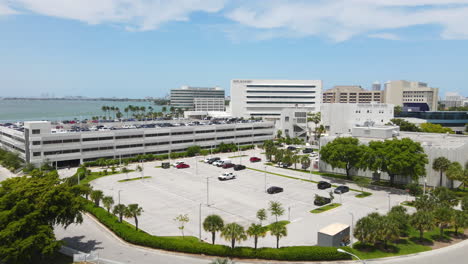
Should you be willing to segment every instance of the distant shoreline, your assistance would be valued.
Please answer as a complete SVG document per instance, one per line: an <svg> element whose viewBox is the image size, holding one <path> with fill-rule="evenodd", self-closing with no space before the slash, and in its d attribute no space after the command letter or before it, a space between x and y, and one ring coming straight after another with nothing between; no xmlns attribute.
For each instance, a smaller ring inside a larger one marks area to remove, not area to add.
<svg viewBox="0 0 468 264"><path fill-rule="evenodd" d="M160 99L140 99L120 98L36 98L16 97L7 97L3 98L0 98L0 100L51 100L60 100L81 101L126 101L145 102L151 102L157 100L162 100Z"/></svg>

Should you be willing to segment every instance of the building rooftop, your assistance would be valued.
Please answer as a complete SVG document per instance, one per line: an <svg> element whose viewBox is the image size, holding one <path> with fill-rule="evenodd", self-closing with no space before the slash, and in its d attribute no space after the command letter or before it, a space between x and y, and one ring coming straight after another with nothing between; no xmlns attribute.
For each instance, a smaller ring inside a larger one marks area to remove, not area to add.
<svg viewBox="0 0 468 264"><path fill-rule="evenodd" d="M334 223L332 224L327 226L319 230L320 233L326 234L332 236L333 236L347 228L351 227L350 226L345 224L339 223Z"/></svg>

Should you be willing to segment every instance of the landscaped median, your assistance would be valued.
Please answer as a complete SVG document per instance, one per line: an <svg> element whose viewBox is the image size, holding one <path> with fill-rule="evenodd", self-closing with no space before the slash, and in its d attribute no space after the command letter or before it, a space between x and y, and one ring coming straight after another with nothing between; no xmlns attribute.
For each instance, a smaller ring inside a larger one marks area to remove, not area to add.
<svg viewBox="0 0 468 264"><path fill-rule="evenodd" d="M337 248L331 247L305 246L299 246L275 248L260 248L256 249L249 247L237 247L233 249L227 246L221 245L214 245L200 241L194 237L174 237L154 236L140 230L136 231L132 225L124 221L120 223L117 217L107 212L105 209L96 206L91 202L85 199L85 210L92 214L103 224L118 236L128 242L137 245L153 248L179 252L214 256L238 258L278 260L299 261L311 261L318 260L322 261L341 260L349 260L351 256L337 252ZM349 248L344 249L349 251Z"/></svg>
<svg viewBox="0 0 468 264"><path fill-rule="evenodd" d="M312 213L316 214L324 212L338 207L342 205L339 203L331 203L333 204L326 205L310 211L310 213Z"/></svg>
<svg viewBox="0 0 468 264"><path fill-rule="evenodd" d="M314 183L319 183L316 181L310 180L292 176L276 173L262 170L254 168L248 167L246 168L255 171L262 172L278 176L292 179L304 181ZM365 192L350 188L350 190L357 192L359 192L360 193L355 196L358 198L363 198L371 195L373 194L369 192ZM336 185L332 185L333 187L337 187Z"/></svg>
<svg viewBox="0 0 468 264"><path fill-rule="evenodd" d="M145 179L152 178L151 176L146 176L142 177L138 177L126 179L119 180L118 182L125 182L139 180Z"/></svg>

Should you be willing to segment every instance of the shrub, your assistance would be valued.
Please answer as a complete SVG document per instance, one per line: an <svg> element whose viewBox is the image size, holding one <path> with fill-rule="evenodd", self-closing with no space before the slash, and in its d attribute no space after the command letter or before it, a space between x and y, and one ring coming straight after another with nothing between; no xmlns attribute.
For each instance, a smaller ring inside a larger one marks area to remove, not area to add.
<svg viewBox="0 0 468 264"><path fill-rule="evenodd" d="M195 238L186 237L185 239L173 237L154 236L140 230L136 231L133 226L125 222L120 223L117 217L108 213L105 209L95 206L92 202L85 200L85 210L93 215L103 224L124 240L133 244L166 250L195 254L200 254L223 257L254 258L277 260L302 261L311 260L336 260L351 259L348 255L337 252L335 247L302 246L275 248L260 248L256 250L250 247L237 247L233 249L223 245L214 245L199 241Z"/></svg>

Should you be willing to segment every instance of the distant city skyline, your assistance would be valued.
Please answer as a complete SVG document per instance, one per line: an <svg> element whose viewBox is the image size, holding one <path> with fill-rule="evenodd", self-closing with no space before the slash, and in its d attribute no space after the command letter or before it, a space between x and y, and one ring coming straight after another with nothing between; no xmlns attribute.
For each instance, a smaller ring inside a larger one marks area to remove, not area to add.
<svg viewBox="0 0 468 264"><path fill-rule="evenodd" d="M0 0L0 29L2 33L0 45L0 96L39 96L44 93L53 94L57 97L70 96L134 98L165 97L171 89L184 85L197 86L221 86L230 95L230 80L235 79L256 79L323 80L324 91L338 85L359 85L371 91L373 81L404 80L425 82L440 89L440 96L452 91L468 97L468 51L468 0L422 0L412 1L390 0L371 1L367 0L291 1L237 1L223 0L137 1L109 0L104 2L84 0L64 0L59 3L54 0Z"/></svg>

